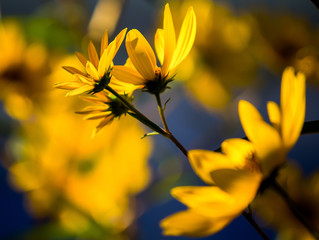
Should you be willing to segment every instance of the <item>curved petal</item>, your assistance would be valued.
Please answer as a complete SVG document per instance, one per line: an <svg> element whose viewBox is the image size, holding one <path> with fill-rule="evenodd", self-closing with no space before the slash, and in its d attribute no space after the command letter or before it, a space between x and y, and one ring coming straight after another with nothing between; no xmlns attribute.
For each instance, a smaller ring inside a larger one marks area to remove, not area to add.
<svg viewBox="0 0 319 240"><path fill-rule="evenodd" d="M162 65L163 65L164 55L164 30L162 29L157 29L155 36L155 41L154 39L156 53L159 60L161 64Z"/></svg>
<svg viewBox="0 0 319 240"><path fill-rule="evenodd" d="M163 235L181 236L198 237L202 237L211 235L219 231L232 221L236 216L229 216L217 218L209 218L198 213L191 209L179 212L171 215L161 221L160 225L163 230Z"/></svg>
<svg viewBox="0 0 319 240"><path fill-rule="evenodd" d="M86 70L89 75L95 80L97 81L101 79L100 78L97 70L93 64L89 61L88 61L86 65Z"/></svg>
<svg viewBox="0 0 319 240"><path fill-rule="evenodd" d="M231 168L235 166L233 164L224 154L206 150L190 150L188 153L188 157L192 167L195 172L202 180L208 184L214 184L214 182L211 177L211 172L218 169L225 168Z"/></svg>
<svg viewBox="0 0 319 240"><path fill-rule="evenodd" d="M127 32L127 28L123 29L116 37L113 41L114 43L115 41L115 55L118 51L118 50L120 47L124 39L126 32Z"/></svg>
<svg viewBox="0 0 319 240"><path fill-rule="evenodd" d="M216 186L187 186L183 187L177 187L172 189L171 193L173 197L202 215L209 217L220 217L232 215L236 215L240 214L243 210L242 205L237 205L237 199Z"/></svg>
<svg viewBox="0 0 319 240"><path fill-rule="evenodd" d="M295 77L294 69L291 67L285 69L282 77L281 94L282 125L281 131L283 142L287 150L291 149L296 142L299 136L304 122L305 114L305 77L302 73L298 73Z"/></svg>
<svg viewBox="0 0 319 240"><path fill-rule="evenodd" d="M193 45L195 39L196 33L196 17L194 11L192 7L191 6L188 10L183 22L177 42L175 51L171 63L169 67L169 71L174 71L177 66L181 63L188 54L190 51Z"/></svg>
<svg viewBox="0 0 319 240"><path fill-rule="evenodd" d="M162 68L162 75L166 76L168 72L171 61L172 60L175 49L176 42L175 35L175 31L171 13L168 2L165 6L164 13L163 31L164 37L164 56Z"/></svg>
<svg viewBox="0 0 319 240"><path fill-rule="evenodd" d="M229 194L234 197L236 207L232 206L240 212L244 210L250 203L255 197L259 187L262 180L262 172L258 171L242 169L235 170L231 169L223 169L214 171L211 175L213 179L218 187Z"/></svg>
<svg viewBox="0 0 319 240"><path fill-rule="evenodd" d="M139 74L135 71L133 70L129 67L118 65L117 65L113 67L112 74L120 81L127 82L125 83L130 83L136 85L145 85L145 79Z"/></svg>
<svg viewBox="0 0 319 240"><path fill-rule="evenodd" d="M243 139L235 138L233 139L228 139L223 142L221 146L222 148L222 152L224 152L228 158L228 161L233 163L235 169L235 167L240 168L244 167L247 163L247 160L252 158L255 153L255 149L252 143Z"/></svg>
<svg viewBox="0 0 319 240"><path fill-rule="evenodd" d="M281 125L281 114L280 109L277 103L270 101L267 104L267 108L269 119L270 121L277 130L278 131L280 131Z"/></svg>
<svg viewBox="0 0 319 240"><path fill-rule="evenodd" d="M98 67L98 73L100 78L102 78L105 74L105 73L109 68L112 62L115 55L115 43L111 43L104 51L101 57Z"/></svg>
<svg viewBox="0 0 319 240"><path fill-rule="evenodd" d="M147 41L144 37L138 30L134 29L128 32L126 39L126 44L127 52L134 66L138 72L142 75L144 79L149 80L149 81L154 79L155 77L156 63L156 59L153 51L151 47Z"/></svg>
<svg viewBox="0 0 319 240"><path fill-rule="evenodd" d="M242 125L244 130L250 141L254 143L258 160L261 166L263 173L267 175L275 168L282 164L286 157L282 155L283 147L280 135L276 129L265 122L260 114L257 110L253 105L246 101L241 100L239 103L239 114Z"/></svg>

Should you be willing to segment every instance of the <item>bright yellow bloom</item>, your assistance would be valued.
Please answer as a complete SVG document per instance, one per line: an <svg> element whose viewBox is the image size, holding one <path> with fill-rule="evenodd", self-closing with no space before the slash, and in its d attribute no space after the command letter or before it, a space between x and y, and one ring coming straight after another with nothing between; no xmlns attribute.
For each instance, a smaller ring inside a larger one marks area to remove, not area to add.
<svg viewBox="0 0 319 240"><path fill-rule="evenodd" d="M267 166L264 166L263 172L267 175L276 167L279 167L285 161L286 155L296 142L297 141L304 123L305 113L305 76L301 73L295 75L293 67L285 68L282 78L280 107L274 102L267 102L268 114L272 125L268 124L253 105L248 102L243 100L239 102L239 115L244 130L249 140L254 143L256 150L257 157L260 159L267 159Z"/></svg>
<svg viewBox="0 0 319 240"><path fill-rule="evenodd" d="M137 88L130 84L126 84L119 81L112 77L113 60L116 54L124 39L125 34L127 30L126 28L121 31L113 41L108 45L108 34L106 30L103 36L101 42L100 59L94 45L91 41L88 46L88 51L89 61L81 54L77 52L77 56L79 60L85 68L85 73L80 70L70 66L65 66L64 69L75 75L79 81L67 82L62 82L55 85L55 87L66 90L70 90L66 95L71 96L79 95L83 93L98 93L104 91L105 87L110 84L111 88L113 86L120 92L126 92L126 93L134 91Z"/></svg>
<svg viewBox="0 0 319 240"><path fill-rule="evenodd" d="M195 172L208 184L213 186L191 186L179 187L172 189L172 195L178 200L188 206L188 209L172 215L161 221L161 226L164 230L164 235L180 235L200 237L213 234L222 229L241 213L249 204L254 199L262 179L262 173L256 158L255 157L253 144L245 140L239 139L228 139L222 143L222 150L225 154L210 151L200 150L192 150L188 154L190 162Z"/></svg>
<svg viewBox="0 0 319 240"><path fill-rule="evenodd" d="M126 39L126 48L130 59L134 67L132 68L125 66L114 66L113 74L120 80L126 82L145 87L150 93L158 93L165 90L167 84L174 77L175 71L179 64L183 61L190 51L194 42L196 33L196 17L192 7L189 8L183 22L177 41L176 40L175 30L170 9L168 4L165 4L163 29L158 29L155 35L155 46L158 58L161 64L161 68L157 67L155 54L150 45L144 37L138 30L134 29L128 32Z"/></svg>
<svg viewBox="0 0 319 240"><path fill-rule="evenodd" d="M268 110L272 126L265 122L257 110L249 103L243 100L239 104L239 114L244 130L251 142L241 139L228 139L222 143L222 153L200 150L189 151L188 157L195 172L208 184L213 186L197 187L180 187L172 189L172 195L178 200L188 206L187 210L172 215L162 221L161 226L164 230L164 234L171 235L206 236L215 233L223 228L242 212L250 203L254 199L262 181L268 178L272 172L277 170L285 159L287 153L297 141L302 128L305 114L305 76L299 72L296 77L292 68L288 68L283 72L281 91L281 108L274 102L268 102Z"/></svg>

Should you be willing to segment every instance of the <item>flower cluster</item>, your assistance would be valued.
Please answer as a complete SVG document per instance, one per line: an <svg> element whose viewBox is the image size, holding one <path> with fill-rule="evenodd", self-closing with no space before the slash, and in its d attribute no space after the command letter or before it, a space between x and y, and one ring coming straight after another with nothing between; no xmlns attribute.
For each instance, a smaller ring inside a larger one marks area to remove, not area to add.
<svg viewBox="0 0 319 240"><path fill-rule="evenodd" d="M196 31L196 18L192 7L189 8L186 15L178 37L176 42L175 30L169 6L170 5L166 4L164 14L164 21L162 29L158 29L155 35L155 45L158 58L161 63L161 67L157 67L155 55L150 45L143 35L136 29L132 29L127 33L125 43L128 55L128 59L125 65L114 65L113 60L120 46L124 40L127 29L123 29L109 45L108 42L108 34L106 30L101 40L100 57L98 55L95 47L91 41L88 46L88 60L80 53L76 53L79 60L84 67L84 71L75 68L69 65L63 68L76 77L76 81L56 83L55 87L58 88L68 90L67 96L73 96L87 94L94 95L94 98L85 98L98 104L98 105L88 107L77 113L86 114L85 119L103 119L96 128L93 135L114 119L130 111L137 118L143 122L147 121L136 115L135 108L131 105L132 93L137 89L141 89L152 94L160 94L168 88L168 83L172 81L177 67L183 61L190 51L194 42Z"/></svg>

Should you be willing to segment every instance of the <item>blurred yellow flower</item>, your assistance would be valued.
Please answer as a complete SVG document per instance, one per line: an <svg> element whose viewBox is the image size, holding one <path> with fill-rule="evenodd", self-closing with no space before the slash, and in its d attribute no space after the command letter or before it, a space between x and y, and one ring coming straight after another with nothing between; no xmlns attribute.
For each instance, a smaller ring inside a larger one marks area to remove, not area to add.
<svg viewBox="0 0 319 240"><path fill-rule="evenodd" d="M161 64L161 68L157 66L154 52L149 44L142 34L136 29L129 31L126 38L126 48L130 59L134 67L132 68L125 66L114 66L113 74L120 80L126 82L134 84L134 85L143 86L146 91L155 94L162 92L167 88L167 84L172 81L177 67L186 57L189 53L195 40L196 30L196 17L192 7L189 8L183 22L177 41L171 13L168 3L165 5L164 16L163 29L158 29L155 35L155 47L158 58Z"/></svg>
<svg viewBox="0 0 319 240"><path fill-rule="evenodd" d="M193 169L202 180L212 186L196 187L180 187L172 189L172 195L178 200L188 206L187 210L172 215L161 221L161 226L164 230L164 234L169 235L206 236L215 233L223 228L244 211L255 197L262 181L267 179L273 171L277 170L282 164L286 157L287 152L293 147L299 136L303 124L305 112L305 78L303 74L299 73L295 75L293 68L288 68L283 72L281 91L281 110L275 102L268 102L268 113L273 126L265 122L257 110L249 103L243 100L239 104L239 114L244 130L251 142L241 139L228 139L222 143L222 153L202 150L193 150L189 152L188 156Z"/></svg>
<svg viewBox="0 0 319 240"><path fill-rule="evenodd" d="M88 47L88 51L89 61L81 54L77 52L77 56L79 60L85 68L85 73L78 69L71 66L65 66L64 69L75 75L78 79L78 81L66 82L62 82L55 84L55 87L61 89L70 90L66 95L71 96L79 95L83 93L93 94L101 92L106 92L105 87L112 82L115 86L115 88L120 88L121 92L126 92L126 93L134 91L137 87L133 88L131 84L120 83L112 76L113 60L116 54L124 39L125 34L127 30L126 28L121 31L113 41L108 45L108 34L107 29L102 37L101 43L100 56L100 60L94 45L90 40Z"/></svg>
<svg viewBox="0 0 319 240"><path fill-rule="evenodd" d="M15 20L0 20L0 77L0 98L4 103L7 113L12 117L21 120L26 120L31 116L34 106L42 103L42 99L46 97L44 93L48 88L48 83L42 79L48 75L50 70L49 63L48 51L44 46L39 43L27 43L21 26ZM37 62L33 60L37 58Z"/></svg>
<svg viewBox="0 0 319 240"><path fill-rule="evenodd" d="M11 153L16 161L9 168L11 182L16 189L25 192L26 202L31 213L37 217L47 217L58 222L65 230L79 237L89 233L89 238L99 233L99 239L104 239L106 233L117 233L122 231L131 224L135 215L133 196L145 188L149 181L150 175L147 162L151 149L150 140L136 141L144 132L133 119L125 119L115 122L110 126L106 135L100 135L90 139L92 125L78 119L78 115L74 114L69 110L84 104L77 98L64 98L62 91L51 91L46 93L48 97L44 108L36 111L34 121L23 124L19 135L12 139L9 144ZM55 63L54 70L48 81L52 84L58 79L64 79L67 74L61 67L67 62L75 61L74 57L67 56ZM94 232L97 225L100 232Z"/></svg>
<svg viewBox="0 0 319 240"><path fill-rule="evenodd" d="M254 199L262 179L262 174L258 160L255 155L253 144L245 140L239 139L228 139L222 143L222 149L223 153L201 150L191 150L188 155L192 167L197 174L204 181L211 186L191 186L179 187L172 189L172 195L178 200L188 206L188 209L172 215L162 220L161 225L164 235L181 235L197 237L205 236L213 234L219 231L227 225L243 211L250 203Z"/></svg>
<svg viewBox="0 0 319 240"><path fill-rule="evenodd" d="M258 111L253 105L246 101L242 100L239 103L239 115L244 130L249 140L255 145L257 157L260 159L266 159L269 164L262 169L267 176L275 167L280 167L285 160L287 153L294 145L298 139L304 122L305 114L305 75L299 72L296 76L293 68L290 67L285 69L282 76L281 91L280 107L274 102L268 102L267 106L269 118L272 125L267 124Z"/></svg>

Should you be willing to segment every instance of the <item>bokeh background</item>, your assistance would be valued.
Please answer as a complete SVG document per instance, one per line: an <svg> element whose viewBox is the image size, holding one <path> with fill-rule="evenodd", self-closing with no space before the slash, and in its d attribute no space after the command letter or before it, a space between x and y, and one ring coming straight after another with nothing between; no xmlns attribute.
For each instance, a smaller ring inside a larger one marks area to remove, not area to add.
<svg viewBox="0 0 319 240"><path fill-rule="evenodd" d="M307 75L306 112L306 121L319 120L319 11L310 0L250 0L234 1L186 0L182 1L136 0L1 0L0 53L0 239L135 239L141 240L174 239L178 240L187 238L162 236L159 221L170 214L186 208L170 196L169 191L175 186L204 184L193 172L184 156L173 145L160 135L141 139L149 130L128 116L115 121L92 140L91 134L97 121L85 121L75 113L87 104L77 98L65 97L65 92L53 88L53 84L73 77L60 67L80 65L73 52L87 53L88 40L92 40L97 47L104 30L108 29L111 39L124 28L140 30L152 45L155 30L162 25L162 14L165 3L169 1L176 28L180 25L188 7L192 5L197 16L198 28L195 44L189 56L182 64L170 89L163 94L163 100L172 99L167 103L166 113L168 124L174 134L187 149L217 149L225 138L244 137L238 118L237 105L240 99L250 100L266 117L266 103L270 100L279 102L281 73L286 66L293 66ZM288 163L280 173L279 181L304 213L306 218L319 228L319 170L318 135L303 135L290 153ZM269 191L254 202L254 216L272 239L312 239L305 229L296 221L279 197ZM239 217L221 232L203 239L259 239L259 236L243 217ZM147 94L136 93L134 102L139 109L160 125L155 99ZM115 64L124 64L127 57L124 43L115 59Z"/></svg>

